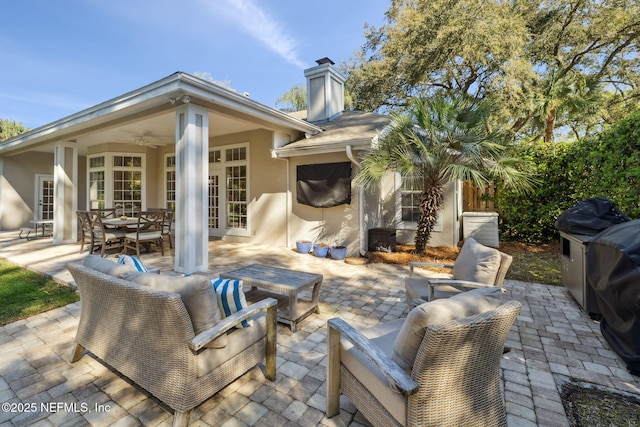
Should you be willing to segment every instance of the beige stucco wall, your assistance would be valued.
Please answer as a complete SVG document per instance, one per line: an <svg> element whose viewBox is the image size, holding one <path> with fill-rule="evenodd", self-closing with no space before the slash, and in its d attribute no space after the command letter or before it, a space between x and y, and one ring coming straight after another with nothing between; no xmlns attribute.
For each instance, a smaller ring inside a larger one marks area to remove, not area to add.
<svg viewBox="0 0 640 427"><path fill-rule="evenodd" d="M248 236L241 236L234 234L224 234L223 239L233 241L275 245L286 247L287 196L286 191L286 161L272 158L271 151L273 140L273 133L265 130L257 130L218 137L210 139L210 149L216 147L244 143L249 143L249 195L250 199L248 209Z"/></svg>
<svg viewBox="0 0 640 427"><path fill-rule="evenodd" d="M2 171L2 179L0 183L0 198L2 202L0 208L0 229L5 230L14 230L24 226L31 226L29 221L34 219L34 209L36 185L36 174L54 175L53 154L35 152L31 152L3 158Z"/></svg>
<svg viewBox="0 0 640 427"><path fill-rule="evenodd" d="M249 243L266 244L294 248L296 239L304 239L331 244L348 244L350 254L357 254L359 250L358 220L358 189L353 188L351 204L330 208L321 209L298 204L296 200L296 166L303 164L345 162L349 161L345 153L304 156L287 159L277 159L272 157L273 133L265 130L258 130L210 138L209 149L243 143L249 143L249 185L250 201L248 209L248 232L246 236L228 233L221 236L225 240ZM173 152L168 148L159 152L155 158L147 156L147 165L156 164L157 171L147 173L148 177L155 176L155 182L159 183L156 196L159 204L164 200L164 154ZM352 176L357 172L354 166Z"/></svg>
<svg viewBox="0 0 640 427"><path fill-rule="evenodd" d="M324 243L331 245L346 245L348 254L353 257L358 254L360 242L359 235L359 204L358 189L352 184L351 204L327 208L317 208L300 204L296 200L296 169L297 165L342 162L350 162L345 153L334 153L309 156L301 156L290 159L290 183L292 203L292 212L290 220L290 246L295 247L295 240L309 240L313 242ZM357 169L352 164L352 178L357 173Z"/></svg>
<svg viewBox="0 0 640 427"><path fill-rule="evenodd" d="M0 169L0 230L16 230L22 227L33 226L28 222L34 218L34 207L37 175L54 175L54 157L52 153L34 152L29 152L1 159L2 165ZM77 202L80 207L86 205L86 157L78 156L78 180L77 187L78 191Z"/></svg>

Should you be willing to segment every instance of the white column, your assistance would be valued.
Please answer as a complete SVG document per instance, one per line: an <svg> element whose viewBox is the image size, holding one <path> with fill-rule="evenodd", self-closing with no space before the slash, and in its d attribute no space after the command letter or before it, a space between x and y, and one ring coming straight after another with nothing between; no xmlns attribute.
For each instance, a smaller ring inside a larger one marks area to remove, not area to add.
<svg viewBox="0 0 640 427"><path fill-rule="evenodd" d="M75 143L65 142L57 142L54 147L54 209L53 244L70 243L77 242L77 221L75 213L77 206L78 170L78 162L77 149Z"/></svg>
<svg viewBox="0 0 640 427"><path fill-rule="evenodd" d="M174 268L176 272L187 273L208 270L208 167L209 163L208 136L208 114L206 109L192 104L184 104L176 108L176 193L175 258Z"/></svg>

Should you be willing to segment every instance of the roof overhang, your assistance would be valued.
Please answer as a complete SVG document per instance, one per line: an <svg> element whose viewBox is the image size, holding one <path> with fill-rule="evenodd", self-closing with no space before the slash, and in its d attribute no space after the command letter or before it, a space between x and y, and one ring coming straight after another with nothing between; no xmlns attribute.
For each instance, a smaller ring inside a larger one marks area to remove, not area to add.
<svg viewBox="0 0 640 427"><path fill-rule="evenodd" d="M358 140L339 141L332 143L314 144L304 143L307 141L300 141L272 150L272 156L278 158L284 158L300 156L324 154L337 153L343 153L347 151L347 148L358 151L370 149L372 143L371 139L360 139Z"/></svg>
<svg viewBox="0 0 640 427"><path fill-rule="evenodd" d="M274 108L269 107L250 98L205 80L183 72L178 72L140 88L7 140L0 143L0 155L29 150L58 141L74 141L81 136L131 123L145 118L169 113L184 100L202 106L219 115L250 123L259 127L292 135L299 134L315 134L322 132L320 128L308 122L296 118Z"/></svg>

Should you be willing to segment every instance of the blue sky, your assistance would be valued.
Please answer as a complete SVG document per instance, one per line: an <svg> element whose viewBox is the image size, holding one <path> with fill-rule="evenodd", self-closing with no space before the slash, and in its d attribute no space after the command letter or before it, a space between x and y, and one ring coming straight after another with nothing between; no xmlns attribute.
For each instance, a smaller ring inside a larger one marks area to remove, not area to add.
<svg viewBox="0 0 640 427"><path fill-rule="evenodd" d="M320 1L280 0L23 0L2 2L0 34L0 51L3 59L0 68L0 118L15 120L30 128L41 126L140 87L176 72L205 73L215 80L225 82L240 93L248 92L252 99L274 107L277 98L296 84L304 84L303 70L315 65L315 60L326 56L338 63L349 60L362 45L365 23L381 26L391 0L326 0Z"/></svg>

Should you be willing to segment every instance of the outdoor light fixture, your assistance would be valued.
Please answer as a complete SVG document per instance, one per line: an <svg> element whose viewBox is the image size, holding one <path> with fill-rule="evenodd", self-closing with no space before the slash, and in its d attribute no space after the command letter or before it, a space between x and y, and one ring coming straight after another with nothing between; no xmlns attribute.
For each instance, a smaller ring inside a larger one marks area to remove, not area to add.
<svg viewBox="0 0 640 427"><path fill-rule="evenodd" d="M169 98L170 103L173 105L175 105L178 100L180 100L185 104L190 103L191 99L189 95L188 95L185 94L178 97L173 97Z"/></svg>

